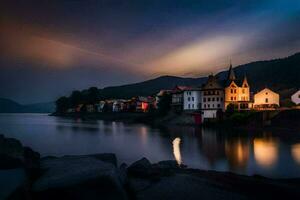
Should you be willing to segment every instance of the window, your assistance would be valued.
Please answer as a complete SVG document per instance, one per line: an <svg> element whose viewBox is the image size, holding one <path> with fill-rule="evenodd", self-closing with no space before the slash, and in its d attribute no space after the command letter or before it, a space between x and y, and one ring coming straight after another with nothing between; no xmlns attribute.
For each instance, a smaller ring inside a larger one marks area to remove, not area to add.
<svg viewBox="0 0 300 200"><path fill-rule="evenodd" d="M208 104L208 108L210 108L210 104Z"/></svg>
<svg viewBox="0 0 300 200"><path fill-rule="evenodd" d="M190 101L190 97L188 97L188 101Z"/></svg>
<svg viewBox="0 0 300 200"><path fill-rule="evenodd" d="M242 93L244 94L245 93L245 89L242 89Z"/></svg>
<svg viewBox="0 0 300 200"><path fill-rule="evenodd" d="M219 91L216 91L216 94L219 95Z"/></svg>
<svg viewBox="0 0 300 200"><path fill-rule="evenodd" d="M218 104L217 107L220 108L220 104Z"/></svg>
<svg viewBox="0 0 300 200"><path fill-rule="evenodd" d="M231 89L231 93L233 93L233 89Z"/></svg>
<svg viewBox="0 0 300 200"><path fill-rule="evenodd" d="M214 108L214 104L212 104L213 109Z"/></svg>
<svg viewBox="0 0 300 200"><path fill-rule="evenodd" d="M190 109L190 104L188 104L188 108Z"/></svg>
<svg viewBox="0 0 300 200"><path fill-rule="evenodd" d="M266 98L265 101L265 103L268 103L268 98Z"/></svg>
<svg viewBox="0 0 300 200"><path fill-rule="evenodd" d="M194 97L192 97L192 101L194 101Z"/></svg>
<svg viewBox="0 0 300 200"><path fill-rule="evenodd" d="M266 95L268 95L268 92L266 92Z"/></svg>
<svg viewBox="0 0 300 200"><path fill-rule="evenodd" d="M234 97L234 100L236 100L236 97Z"/></svg>
<svg viewBox="0 0 300 200"><path fill-rule="evenodd" d="M208 98L208 102L210 102L210 100L212 99Z"/></svg>
<svg viewBox="0 0 300 200"><path fill-rule="evenodd" d="M206 104L204 104L204 108L206 108Z"/></svg>
<svg viewBox="0 0 300 200"><path fill-rule="evenodd" d="M233 97L231 97L232 102L233 101Z"/></svg>
<svg viewBox="0 0 300 200"><path fill-rule="evenodd" d="M203 98L203 102L206 102L206 98Z"/></svg>
<svg viewBox="0 0 300 200"><path fill-rule="evenodd" d="M221 96L220 100L223 101L223 98Z"/></svg>
<svg viewBox="0 0 300 200"><path fill-rule="evenodd" d="M215 98L213 96L212 101L215 101Z"/></svg>
<svg viewBox="0 0 300 200"><path fill-rule="evenodd" d="M236 89L234 89L234 93L236 93Z"/></svg>
<svg viewBox="0 0 300 200"><path fill-rule="evenodd" d="M194 104L192 104L192 108L194 108Z"/></svg>
<svg viewBox="0 0 300 200"><path fill-rule="evenodd" d="M216 101L219 101L219 97L218 98L217 96Z"/></svg>

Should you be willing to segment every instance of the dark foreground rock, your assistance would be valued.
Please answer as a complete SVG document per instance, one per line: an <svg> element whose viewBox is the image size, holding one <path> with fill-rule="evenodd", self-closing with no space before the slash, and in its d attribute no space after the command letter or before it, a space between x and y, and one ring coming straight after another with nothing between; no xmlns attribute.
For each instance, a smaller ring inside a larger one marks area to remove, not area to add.
<svg viewBox="0 0 300 200"><path fill-rule="evenodd" d="M39 154L33 151L29 148L24 147L17 140L4 138L0 136L0 150L2 158L0 168L0 199L19 200L48 200L53 199L76 200L102 199L107 200L123 199L146 200L163 200L200 199L204 200L227 199L300 199L300 179L286 180L279 180L271 179L255 176L243 176L229 173L191 169L187 169L185 165L178 165L176 161L172 160L158 162L153 164L147 159L143 158L135 162L128 167L123 163L119 168L115 154L100 154L76 156L50 157L39 159Z"/></svg>
<svg viewBox="0 0 300 200"><path fill-rule="evenodd" d="M120 175L119 170L116 166L115 156L112 154L101 154L97 155L77 156L66 156L59 158L49 158L41 160L41 170L44 171L43 175L33 184L33 195L34 199L74 199L72 200L81 199L99 199L100 196L103 199L128 199L122 182L122 178Z"/></svg>

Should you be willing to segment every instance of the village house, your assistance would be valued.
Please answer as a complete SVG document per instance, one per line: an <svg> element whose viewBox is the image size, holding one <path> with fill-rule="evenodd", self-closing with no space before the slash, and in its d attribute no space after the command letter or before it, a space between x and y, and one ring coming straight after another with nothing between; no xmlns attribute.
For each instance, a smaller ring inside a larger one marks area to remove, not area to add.
<svg viewBox="0 0 300 200"><path fill-rule="evenodd" d="M171 94L172 92L172 98L171 105L172 109L176 112L181 112L183 109L183 92L188 89L190 89L190 87L184 86L177 86L172 90Z"/></svg>
<svg viewBox="0 0 300 200"><path fill-rule="evenodd" d="M279 103L280 98L278 94L267 88L264 89L254 95L254 109L259 110L272 110L278 108L280 104Z"/></svg>
<svg viewBox="0 0 300 200"><path fill-rule="evenodd" d="M186 111L195 111L200 110L201 106L201 93L200 88L191 88L184 90L183 95L183 110Z"/></svg>
<svg viewBox="0 0 300 200"><path fill-rule="evenodd" d="M142 97L140 96L136 98L136 112L148 112L150 109L154 109L155 105L155 98L151 97Z"/></svg>
<svg viewBox="0 0 300 200"><path fill-rule="evenodd" d="M203 120L207 119L218 118L220 114L224 111L224 90L223 88L218 81L217 77L212 75L211 74L208 78L207 83L202 87L201 104L201 110L202 118Z"/></svg>
<svg viewBox="0 0 300 200"><path fill-rule="evenodd" d="M298 91L294 93L291 97L291 101L297 105L300 105L300 90L298 90Z"/></svg>
<svg viewBox="0 0 300 200"><path fill-rule="evenodd" d="M228 72L228 76L227 80L225 84L225 109L226 109L228 105L232 104L237 110L247 110L252 108L252 103L250 100L250 87L247 80L247 79L246 75L242 81L237 80L234 70L231 64Z"/></svg>
<svg viewBox="0 0 300 200"><path fill-rule="evenodd" d="M96 107L92 104L87 104L86 106L86 110L88 113L92 113L96 111L95 108Z"/></svg>

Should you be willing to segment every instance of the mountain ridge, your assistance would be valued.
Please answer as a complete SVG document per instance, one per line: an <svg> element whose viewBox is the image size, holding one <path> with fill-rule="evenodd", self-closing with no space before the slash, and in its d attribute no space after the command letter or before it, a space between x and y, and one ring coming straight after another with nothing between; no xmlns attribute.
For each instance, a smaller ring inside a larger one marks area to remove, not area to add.
<svg viewBox="0 0 300 200"><path fill-rule="evenodd" d="M280 93L285 98L300 87L300 52L295 53L295 54L282 58L268 60L256 61L234 67L235 72L238 78L243 78L246 74L253 93L265 87L268 87ZM156 78L136 83L117 86L106 87L99 90L102 96L106 98L129 98L133 96L144 96L156 94L161 89L171 89L177 85L200 86L206 81L207 77L192 78L188 78L166 75L168 76L160 76ZM216 74L221 81L226 79L227 75L227 71L225 70Z"/></svg>

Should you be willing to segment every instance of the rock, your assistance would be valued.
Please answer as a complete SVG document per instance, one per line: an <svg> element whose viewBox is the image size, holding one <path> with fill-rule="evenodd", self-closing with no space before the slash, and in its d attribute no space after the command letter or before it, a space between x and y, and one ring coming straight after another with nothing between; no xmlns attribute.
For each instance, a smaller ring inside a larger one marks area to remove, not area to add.
<svg viewBox="0 0 300 200"><path fill-rule="evenodd" d="M25 170L21 168L16 168L18 169L0 170L0 199L6 199L14 193L20 188L24 187L24 186L26 183L27 179Z"/></svg>
<svg viewBox="0 0 300 200"><path fill-rule="evenodd" d="M28 147L23 147L21 143L18 140L10 138L5 138L2 134L0 137L0 169L12 169L21 167L25 167L27 169L38 169L39 167L39 161L40 157L39 153L35 152L31 149Z"/></svg>
<svg viewBox="0 0 300 200"><path fill-rule="evenodd" d="M33 187L34 195L36 199L88 199L127 199L126 193L121 182L120 174L114 164L110 162L105 162L99 159L101 155L96 156L92 155L93 156L66 156L59 158L55 158L43 159L41 162L41 168L46 172L34 183ZM105 154L103 157L107 158Z"/></svg>
<svg viewBox="0 0 300 200"><path fill-rule="evenodd" d="M40 166L40 154L34 151L30 148L28 147L24 147L24 164L25 168L29 169L30 170L38 170Z"/></svg>
<svg viewBox="0 0 300 200"><path fill-rule="evenodd" d="M151 176L154 171L152 166L150 162L147 158L143 158L135 162L128 167L128 173L132 175L137 176L146 177Z"/></svg>
<svg viewBox="0 0 300 200"><path fill-rule="evenodd" d="M165 160L167 161L162 161L158 162L156 166L160 168L164 169L168 168L166 169L176 169L180 168L180 167L176 161L174 160Z"/></svg>
<svg viewBox="0 0 300 200"><path fill-rule="evenodd" d="M124 186L127 182L127 165L126 163L122 163L120 167L119 166L119 170L120 180L121 182Z"/></svg>
<svg viewBox="0 0 300 200"><path fill-rule="evenodd" d="M225 190L217 187L208 182L204 179L190 175L182 174L177 174L173 176L162 177L159 181L150 183L145 181L140 181L138 185L135 179L135 184L132 184L133 190L137 192L135 198L138 200L150 200L155 199L166 200L170 199L175 200L189 199L190 200L206 199L211 200L218 199L247 199L244 196L234 193Z"/></svg>

